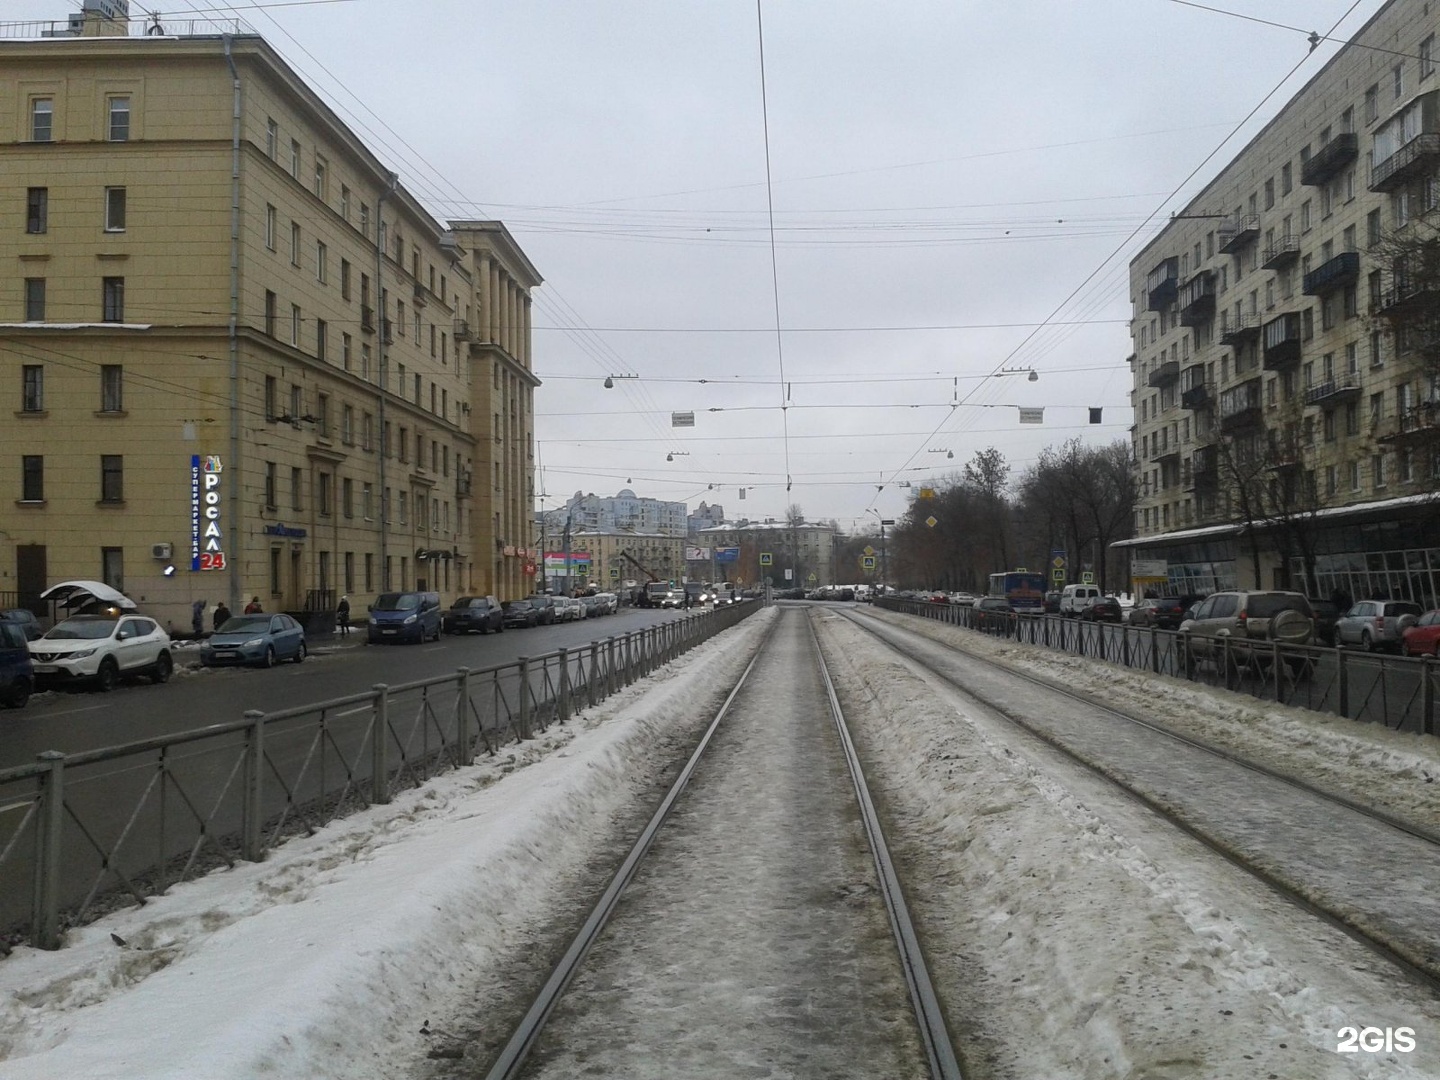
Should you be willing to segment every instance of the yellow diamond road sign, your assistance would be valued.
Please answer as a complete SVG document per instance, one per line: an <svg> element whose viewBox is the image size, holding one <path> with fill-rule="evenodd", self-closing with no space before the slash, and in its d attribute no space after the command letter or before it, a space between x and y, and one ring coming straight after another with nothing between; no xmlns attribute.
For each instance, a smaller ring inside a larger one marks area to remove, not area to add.
<svg viewBox="0 0 1440 1080"><path fill-rule="evenodd" d="M873 547L867 544L862 553L866 556L872 556L876 553Z"/></svg>
<svg viewBox="0 0 1440 1080"><path fill-rule="evenodd" d="M927 517L926 522L927 526L934 528L938 523L938 519L933 516Z"/></svg>

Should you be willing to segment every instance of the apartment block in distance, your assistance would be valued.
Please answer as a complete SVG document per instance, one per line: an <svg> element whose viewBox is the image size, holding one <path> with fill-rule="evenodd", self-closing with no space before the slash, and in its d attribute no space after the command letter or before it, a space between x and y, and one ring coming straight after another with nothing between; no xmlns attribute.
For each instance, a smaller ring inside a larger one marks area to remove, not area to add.
<svg viewBox="0 0 1440 1080"><path fill-rule="evenodd" d="M239 605L258 595L267 610L326 611L345 593L356 611L382 590L415 589L525 595L533 463L530 293L542 280L501 222L439 222L263 39L238 25L127 20L122 0L89 0L70 24L0 32L0 225L12 271L0 278L0 392L10 395L0 478L0 599L33 607L45 586L64 579L99 579L123 590L164 621L185 628L193 599Z"/></svg>
<svg viewBox="0 0 1440 1080"><path fill-rule="evenodd" d="M1440 596L1440 528L1435 493L1440 487L1440 354L1435 345L1440 316L1440 82L1435 53L1440 10L1422 0L1391 0L1369 21L1131 263L1134 446L1139 492L1132 549L1138 587L1183 594L1237 587L1291 588L1324 598L1396 597L1434 606Z"/></svg>

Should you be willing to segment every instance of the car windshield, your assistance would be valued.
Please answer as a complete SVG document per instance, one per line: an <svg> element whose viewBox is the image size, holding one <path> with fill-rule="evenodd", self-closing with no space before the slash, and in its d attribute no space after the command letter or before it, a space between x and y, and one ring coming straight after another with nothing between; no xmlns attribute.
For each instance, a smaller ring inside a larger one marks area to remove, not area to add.
<svg viewBox="0 0 1440 1080"><path fill-rule="evenodd" d="M419 597L415 594L402 594L390 593L380 595L376 600L373 606L373 610L386 611L406 611L416 609L419 604Z"/></svg>
<svg viewBox="0 0 1440 1080"><path fill-rule="evenodd" d="M57 625L43 636L47 639L80 639L93 640L107 638L113 633L118 620L108 619L68 619Z"/></svg>
<svg viewBox="0 0 1440 1080"><path fill-rule="evenodd" d="M530 602L523 600L517 601L508 601L502 603L502 609L506 611L517 610L528 610L531 606Z"/></svg>
<svg viewBox="0 0 1440 1080"><path fill-rule="evenodd" d="M1312 613L1307 600L1303 597L1278 594L1264 594L1250 597L1247 604L1247 616L1253 618L1272 618L1280 612L1286 610L1294 610L1310 618Z"/></svg>
<svg viewBox="0 0 1440 1080"><path fill-rule="evenodd" d="M270 616L242 616L228 618L217 632L222 633L237 633L268 630L270 623Z"/></svg>

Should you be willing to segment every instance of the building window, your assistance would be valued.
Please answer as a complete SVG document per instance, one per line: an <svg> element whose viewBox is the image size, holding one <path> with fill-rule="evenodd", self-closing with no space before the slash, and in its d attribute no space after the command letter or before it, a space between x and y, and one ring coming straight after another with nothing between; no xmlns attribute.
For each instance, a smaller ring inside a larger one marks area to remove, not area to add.
<svg viewBox="0 0 1440 1080"><path fill-rule="evenodd" d="M291 154L290 169L292 177L298 181L301 179L301 147L299 141L291 140Z"/></svg>
<svg viewBox="0 0 1440 1080"><path fill-rule="evenodd" d="M350 216L351 193L349 187L342 184L341 188L340 205L339 209L343 220L348 223Z"/></svg>
<svg viewBox="0 0 1440 1080"><path fill-rule="evenodd" d="M53 99L49 98L31 98L30 116L31 142L51 142L53 137Z"/></svg>
<svg viewBox="0 0 1440 1080"><path fill-rule="evenodd" d="M323 320L316 318L316 357L322 361L327 361L328 343L328 324Z"/></svg>
<svg viewBox="0 0 1440 1080"><path fill-rule="evenodd" d="M267 118L266 135L266 148L267 154L272 160L276 159L278 152L278 123L272 118Z"/></svg>
<svg viewBox="0 0 1440 1080"><path fill-rule="evenodd" d="M302 508L302 469L298 467L291 467L291 494L292 498L291 509L299 512Z"/></svg>
<svg viewBox="0 0 1440 1080"><path fill-rule="evenodd" d="M276 472L276 463L268 460L265 464L264 485L264 508L273 510L277 508L276 483L277 479Z"/></svg>
<svg viewBox="0 0 1440 1080"><path fill-rule="evenodd" d="M272 251L276 250L277 213L275 206L267 204L266 209L264 231L264 240L266 248Z"/></svg>
<svg viewBox="0 0 1440 1080"><path fill-rule="evenodd" d="M1403 95L1404 90L1403 69L1403 63L1394 65L1392 72L1393 96L1395 100L1399 100Z"/></svg>
<svg viewBox="0 0 1440 1080"><path fill-rule="evenodd" d="M320 515L329 517L331 513L331 474L327 472L318 472L317 477L317 508Z"/></svg>
<svg viewBox="0 0 1440 1080"><path fill-rule="evenodd" d="M342 299L348 302L351 300L351 265L348 260L342 258L340 265L340 288Z"/></svg>
<svg viewBox="0 0 1440 1080"><path fill-rule="evenodd" d="M316 418L317 434L323 438L330 438L330 399L328 395L323 393L317 393L317 414Z"/></svg>
<svg viewBox="0 0 1440 1080"><path fill-rule="evenodd" d="M317 241L316 248L316 267L317 281L323 284L327 283L328 273L328 250L325 244Z"/></svg>
<svg viewBox="0 0 1440 1080"><path fill-rule="evenodd" d="M1374 454L1371 459L1373 488L1378 491L1386 487L1385 463L1383 454Z"/></svg>
<svg viewBox="0 0 1440 1080"><path fill-rule="evenodd" d="M403 525L408 523L408 492L402 489L399 493L399 502L398 517L399 523Z"/></svg>
<svg viewBox="0 0 1440 1080"><path fill-rule="evenodd" d="M360 206L359 222L362 235L368 238L370 229L370 215L368 205L362 202Z"/></svg>
<svg viewBox="0 0 1440 1080"><path fill-rule="evenodd" d="M105 192L105 231L110 232L124 231L126 227L126 187L106 187Z"/></svg>
<svg viewBox="0 0 1440 1080"><path fill-rule="evenodd" d="M118 547L103 547L101 551L102 571L102 582L120 592L124 592L123 559L123 549Z"/></svg>
<svg viewBox="0 0 1440 1080"><path fill-rule="evenodd" d="M353 500L353 480L347 477L342 480L342 508L344 517L349 518L353 518L354 503Z"/></svg>
<svg viewBox="0 0 1440 1080"><path fill-rule="evenodd" d="M22 460L22 483L21 502L44 502L44 481L43 456L35 455L23 455Z"/></svg>
<svg viewBox="0 0 1440 1080"><path fill-rule="evenodd" d="M123 455L101 455L101 502L114 504L123 502Z"/></svg>
<svg viewBox="0 0 1440 1080"><path fill-rule="evenodd" d="M1378 83L1371 86L1366 90L1364 100L1364 114L1366 123L1374 123L1378 117Z"/></svg>
<svg viewBox="0 0 1440 1080"><path fill-rule="evenodd" d="M361 367L360 376L363 381L369 382L371 379L371 348L370 344L366 342L361 342Z"/></svg>
<svg viewBox="0 0 1440 1080"><path fill-rule="evenodd" d="M100 411L108 413L117 413L123 411L123 365L101 365L101 394Z"/></svg>
<svg viewBox="0 0 1440 1080"><path fill-rule="evenodd" d="M33 235L46 233L48 228L48 188L42 187L27 188L26 232Z"/></svg>
<svg viewBox="0 0 1440 1080"><path fill-rule="evenodd" d="M1381 210L1375 209L1369 212L1366 219L1367 229L1367 243L1369 247L1374 247L1381 243L1382 237Z"/></svg>
<svg viewBox="0 0 1440 1080"><path fill-rule="evenodd" d="M352 370L352 338L350 334L346 333L342 333L342 369L348 372Z"/></svg>
<svg viewBox="0 0 1440 1080"><path fill-rule="evenodd" d="M1431 34L1424 38L1419 45L1419 77L1422 81L1434 73L1434 62L1433 58L1435 35Z"/></svg>
<svg viewBox="0 0 1440 1080"><path fill-rule="evenodd" d="M277 295L272 291L267 290L265 294L264 327L265 334L273 338L276 336L276 328L278 301Z"/></svg>
<svg viewBox="0 0 1440 1080"><path fill-rule="evenodd" d="M290 339L290 343L294 346L298 347L300 343L302 321L301 308L297 305L292 305Z"/></svg>
<svg viewBox="0 0 1440 1080"><path fill-rule="evenodd" d="M373 449L373 416L368 412L364 412L362 416L361 435L361 443L362 449L369 451Z"/></svg>
<svg viewBox="0 0 1440 1080"><path fill-rule="evenodd" d="M272 595L279 595L281 591L281 552L279 548L271 548L269 553L270 573L270 590Z"/></svg>
<svg viewBox="0 0 1440 1080"><path fill-rule="evenodd" d="M277 382L275 376L266 376L264 386L264 413L266 421L273 421L277 415Z"/></svg>
<svg viewBox="0 0 1440 1080"><path fill-rule="evenodd" d="M102 321L120 323L124 321L124 277L107 277L102 279Z"/></svg>
<svg viewBox="0 0 1440 1080"><path fill-rule="evenodd" d="M1352 436L1357 435L1359 431L1358 410L1358 403L1353 401L1347 404L1345 417L1346 423L1346 432L1347 436Z"/></svg>
<svg viewBox="0 0 1440 1080"><path fill-rule="evenodd" d="M291 251L290 255L292 264L297 267L301 265L301 246L302 242L301 227L299 223L292 221L291 228Z"/></svg>
<svg viewBox="0 0 1440 1080"><path fill-rule="evenodd" d="M115 96L108 99L108 140L118 142L128 141L130 133L130 98L126 96Z"/></svg>
<svg viewBox="0 0 1440 1080"><path fill-rule="evenodd" d="M342 421L341 440L347 445L353 445L354 439L354 411L352 406L346 404L342 409Z"/></svg>
<svg viewBox="0 0 1440 1080"><path fill-rule="evenodd" d="M24 283L24 319L28 322L40 322L45 320L46 278L25 278Z"/></svg>
<svg viewBox="0 0 1440 1080"><path fill-rule="evenodd" d="M317 154L314 170L314 194L323 200L327 197L327 162Z"/></svg>
<svg viewBox="0 0 1440 1080"><path fill-rule="evenodd" d="M294 422L304 414L302 388L297 384L291 384L290 391L290 406L289 413L290 419Z"/></svg>

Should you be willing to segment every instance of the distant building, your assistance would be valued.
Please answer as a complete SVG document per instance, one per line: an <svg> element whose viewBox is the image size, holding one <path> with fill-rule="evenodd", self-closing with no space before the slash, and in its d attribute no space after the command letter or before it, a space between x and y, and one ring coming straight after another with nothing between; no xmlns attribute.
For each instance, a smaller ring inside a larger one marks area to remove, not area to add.
<svg viewBox="0 0 1440 1080"><path fill-rule="evenodd" d="M568 519L571 529L617 529L682 537L686 535L686 503L640 497L629 489L622 489L613 498L577 492L560 508L543 513L546 534L557 537L562 534Z"/></svg>
<svg viewBox="0 0 1440 1080"><path fill-rule="evenodd" d="M792 524L771 520L760 522L743 520L699 530L693 534L690 545L708 553L708 558L688 562L689 577L702 579L725 580L748 586L765 584L767 580L776 587L791 585L808 589L836 583L833 576L836 530L832 525L803 522ZM735 559L722 561L722 551L734 551Z"/></svg>
<svg viewBox="0 0 1440 1080"><path fill-rule="evenodd" d="M627 580L642 585L652 579L679 583L683 579L684 567L683 557L684 537L633 530L607 528L579 530L572 533L571 552L588 555L590 581L602 591L617 591ZM551 545L551 551L559 550L559 545Z"/></svg>
<svg viewBox="0 0 1440 1080"><path fill-rule="evenodd" d="M717 504L711 505L702 501L697 509L687 517L686 527L687 535L692 535L703 529L710 528L721 525L726 521L723 507Z"/></svg>

